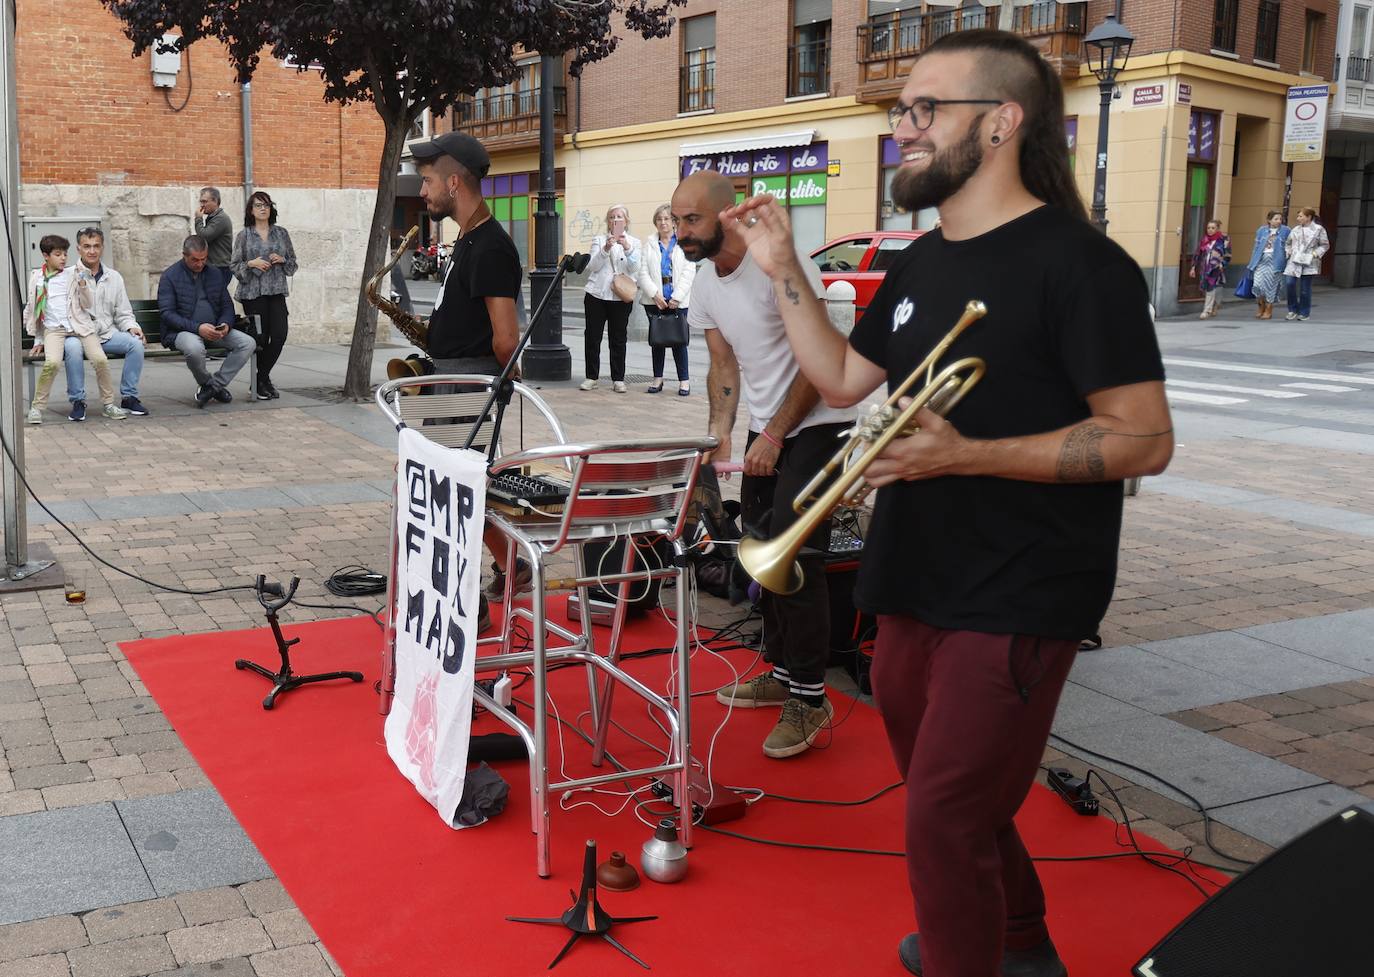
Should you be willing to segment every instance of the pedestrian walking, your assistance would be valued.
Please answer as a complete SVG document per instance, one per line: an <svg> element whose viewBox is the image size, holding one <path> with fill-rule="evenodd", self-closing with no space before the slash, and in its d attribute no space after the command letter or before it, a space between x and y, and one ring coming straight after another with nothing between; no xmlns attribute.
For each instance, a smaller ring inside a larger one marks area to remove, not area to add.
<svg viewBox="0 0 1374 977"><path fill-rule="evenodd" d="M1257 229L1250 259L1247 266L1252 275L1252 291L1257 304L1256 319L1271 319L1287 260L1285 245L1290 233L1289 229L1283 224L1281 210L1269 210L1266 216L1266 222Z"/></svg>
<svg viewBox="0 0 1374 977"><path fill-rule="evenodd" d="M1199 286L1204 296L1204 308L1199 318L1206 319L1218 315L1222 300L1221 290L1226 284L1225 272L1232 258L1231 242L1229 236L1221 232L1221 221L1214 219L1206 224L1206 234L1195 251L1188 277L1199 280Z"/></svg>
<svg viewBox="0 0 1374 977"><path fill-rule="evenodd" d="M690 390L686 318L691 286L697 266L687 259L677 242L670 204L662 204L655 210L653 219L656 235L646 240L639 269L640 300L650 321L649 338L654 379L645 392L658 393L663 390L666 350L671 350L679 383L678 396L690 396ZM680 343L669 344L659 341L664 338L682 339Z"/></svg>
<svg viewBox="0 0 1374 977"><path fill-rule="evenodd" d="M593 240L584 297L585 328L584 341L585 379L579 388L585 391L599 387L601 338L604 332L609 331L609 352L611 376L614 392L625 393L625 359L629 316L638 291L638 271L641 254L640 242L628 233L630 224L628 210L623 204L610 206L606 214L606 232Z"/></svg>
<svg viewBox="0 0 1374 977"><path fill-rule="evenodd" d="M238 283L236 296L248 316L258 316L261 330L260 347L257 363L257 400L277 399L280 395L271 380L271 370L280 357L287 338L289 319L286 297L289 293L289 277L296 273L298 265L289 233L277 223L278 211L269 195L261 190L250 195L246 208L243 228L234 239L230 268Z"/></svg>
<svg viewBox="0 0 1374 977"><path fill-rule="evenodd" d="M1284 270L1288 311L1285 319L1306 321L1310 316L1312 279L1320 272L1321 259L1329 249L1329 240L1325 230L1317 221L1317 212L1311 207L1300 209L1285 245L1287 261Z"/></svg>

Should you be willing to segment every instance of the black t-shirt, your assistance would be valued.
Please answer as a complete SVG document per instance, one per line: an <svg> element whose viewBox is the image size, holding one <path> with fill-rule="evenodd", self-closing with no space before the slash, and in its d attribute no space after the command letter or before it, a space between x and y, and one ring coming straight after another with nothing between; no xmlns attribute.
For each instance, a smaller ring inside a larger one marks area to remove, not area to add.
<svg viewBox="0 0 1374 977"><path fill-rule="evenodd" d="M936 368L970 354L986 360L987 374L950 413L949 420L966 437L989 439L1032 435L1066 427L1092 416L1085 397L1098 390L1164 378L1143 274L1126 252L1087 223L1046 205L978 237L951 243L938 231L923 235L899 256L849 339L855 350L888 371L890 390L899 385L961 317L968 300L981 299L989 310L952 345ZM855 593L857 604L870 612L907 614L939 628L1074 639L1094 633L1105 612L1114 588L1122 511L1123 483L1045 484L999 478L954 476L898 483L879 490Z"/></svg>
<svg viewBox="0 0 1374 977"><path fill-rule="evenodd" d="M428 343L430 356L442 359L494 356L491 320L485 302L486 297L516 298L519 294L522 274L518 252L509 235L498 221L490 219L475 227L456 241L436 306L429 320Z"/></svg>

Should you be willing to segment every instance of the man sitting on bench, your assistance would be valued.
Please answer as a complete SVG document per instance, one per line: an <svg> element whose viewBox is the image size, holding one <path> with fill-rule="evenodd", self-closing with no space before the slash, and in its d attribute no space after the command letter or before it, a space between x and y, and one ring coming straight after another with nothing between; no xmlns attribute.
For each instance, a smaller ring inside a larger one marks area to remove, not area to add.
<svg viewBox="0 0 1374 977"><path fill-rule="evenodd" d="M228 290L226 273L208 264L208 244L202 236L193 234L184 240L182 259L162 272L158 288L158 301L164 346L182 352L199 386L195 396L196 407L203 408L211 398L228 404L232 399L228 386L256 349L256 339L233 327L235 314ZM229 351L220 369L212 376L206 368L206 347L224 348Z"/></svg>
<svg viewBox="0 0 1374 977"><path fill-rule="evenodd" d="M99 341L106 354L124 356L121 378L121 408L133 416L146 416L149 412L137 397L143 367L146 339L134 316L123 278L117 270L102 265L104 235L100 227L84 227L77 233L77 249L81 265L93 280L93 305L90 311ZM82 346L78 337L70 336L65 341L64 356L68 394L73 408L68 420L77 421L85 417L85 373Z"/></svg>

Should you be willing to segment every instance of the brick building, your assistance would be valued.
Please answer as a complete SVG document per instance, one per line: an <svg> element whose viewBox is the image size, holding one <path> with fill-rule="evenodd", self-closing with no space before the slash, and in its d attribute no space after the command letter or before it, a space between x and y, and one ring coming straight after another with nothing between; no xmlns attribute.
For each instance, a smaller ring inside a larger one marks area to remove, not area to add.
<svg viewBox="0 0 1374 977"><path fill-rule="evenodd" d="M944 32L1006 25L1030 38L1065 77L1070 142L1084 199L1091 198L1094 154L1075 149L1097 145L1099 87L1084 62L1083 36L1115 9L1116 0L1036 1L1001 10L994 0L947 0L939 5L911 0L758 0L750 4L689 0L669 38L625 37L612 57L588 67L581 79L557 78L558 169L566 248L586 248L610 203L628 204L635 232L644 233L654 207L668 199L680 175L703 166L728 172L741 193L761 189L786 195L800 244L814 248L839 235L882 227L928 226L934 215L897 213L886 192L897 161L885 118L916 55ZM1186 261L1208 217L1218 215L1241 242L1283 198L1284 167L1279 158L1286 89L1332 77L1339 0L1122 0L1122 20L1137 38L1111 110L1107 205L1111 232L1145 268L1162 314L1191 298ZM487 142L495 161L488 189L522 250L531 250L538 130L539 59L531 56L521 77L501 90L484 92L439 125L471 131ZM1318 162L1295 165L1293 206L1318 205L1324 167Z"/></svg>
<svg viewBox="0 0 1374 977"><path fill-rule="evenodd" d="M383 126L370 104L344 108L323 102L321 82L314 71L300 73L265 54L247 96L240 90L223 49L214 41L200 41L180 57L174 88L154 88L149 51L135 59L118 21L95 0L65 0L59 7L18 0L16 50L22 214L29 217L73 215L100 217L107 235L106 260L124 274L133 298L155 296L157 275L178 258L201 185L217 185L236 229L242 226L246 182L271 193L278 206L280 223L291 232L301 265L290 295L293 339L340 337L351 332L375 190ZM245 147L244 102L251 113L250 144ZM246 149L251 149L252 175L245 168Z"/></svg>
<svg viewBox="0 0 1374 977"><path fill-rule="evenodd" d="M1336 44L1337 56L1333 75L1334 91L1330 105L1321 208L1323 219L1333 237L1332 279L1343 286L1374 286L1374 56L1374 4L1366 0L1345 0L1342 4Z"/></svg>

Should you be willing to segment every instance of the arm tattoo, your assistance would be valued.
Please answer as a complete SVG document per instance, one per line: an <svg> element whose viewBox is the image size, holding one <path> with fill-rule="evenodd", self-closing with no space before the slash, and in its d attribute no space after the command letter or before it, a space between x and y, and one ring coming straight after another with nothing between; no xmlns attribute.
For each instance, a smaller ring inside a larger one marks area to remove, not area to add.
<svg viewBox="0 0 1374 977"><path fill-rule="evenodd" d="M1090 482L1103 481L1106 467L1100 444L1108 431L1097 424L1087 422L1072 429L1067 433L1059 459L1056 476L1060 482Z"/></svg>
<svg viewBox="0 0 1374 977"><path fill-rule="evenodd" d="M731 396L733 392L733 388L729 386L724 386L722 389L723 394L727 398Z"/></svg>
<svg viewBox="0 0 1374 977"><path fill-rule="evenodd" d="M786 297L793 305L799 305L800 294L792 287L790 278L786 278L783 284Z"/></svg>

